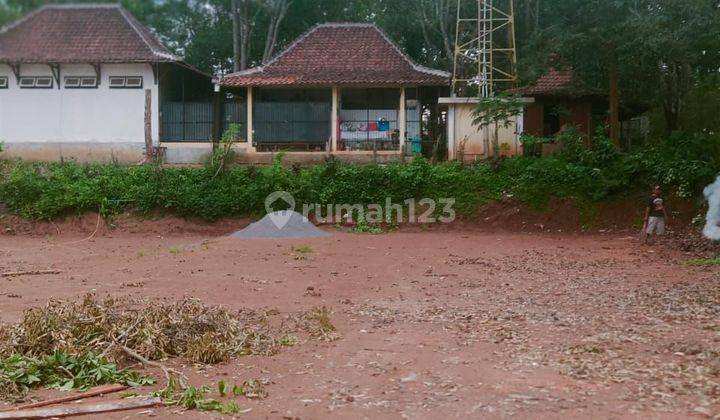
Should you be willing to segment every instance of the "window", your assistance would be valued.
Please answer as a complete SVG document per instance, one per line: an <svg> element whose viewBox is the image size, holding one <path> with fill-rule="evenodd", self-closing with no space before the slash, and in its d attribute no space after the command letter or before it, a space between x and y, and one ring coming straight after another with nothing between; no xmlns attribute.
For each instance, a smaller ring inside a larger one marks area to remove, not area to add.
<svg viewBox="0 0 720 420"><path fill-rule="evenodd" d="M125 86L128 88L142 88L143 86L143 81L142 77L127 77L125 80Z"/></svg>
<svg viewBox="0 0 720 420"><path fill-rule="evenodd" d="M338 150L399 150L399 125L400 89L343 89L341 99L339 114L340 120L340 134Z"/></svg>
<svg viewBox="0 0 720 420"><path fill-rule="evenodd" d="M20 82L19 84L21 88L29 88L48 89L53 87L53 78L49 76L24 76L20 78Z"/></svg>
<svg viewBox="0 0 720 420"><path fill-rule="evenodd" d="M8 87L8 77L0 77L0 89L7 89Z"/></svg>
<svg viewBox="0 0 720 420"><path fill-rule="evenodd" d="M109 81L110 88L125 88L138 89L143 87L143 80L142 76L110 76Z"/></svg>
<svg viewBox="0 0 720 420"><path fill-rule="evenodd" d="M97 78L95 77L82 77L80 86L84 88L98 87L97 86Z"/></svg>
<svg viewBox="0 0 720 420"><path fill-rule="evenodd" d="M64 80L64 85L66 89L87 88L97 88L97 78L93 76L67 76Z"/></svg>

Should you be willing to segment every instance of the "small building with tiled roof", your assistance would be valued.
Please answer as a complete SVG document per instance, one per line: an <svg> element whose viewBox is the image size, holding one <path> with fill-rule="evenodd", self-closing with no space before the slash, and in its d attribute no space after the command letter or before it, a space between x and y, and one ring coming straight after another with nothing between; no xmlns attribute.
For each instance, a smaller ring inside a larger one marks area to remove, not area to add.
<svg viewBox="0 0 720 420"><path fill-rule="evenodd" d="M423 130L421 119L423 103L436 102L438 88L448 87L450 74L418 65L393 42L383 31L373 24L355 23L329 23L315 26L295 41L268 63L257 67L223 76L216 82L223 91L234 94L237 100L236 109L242 109L241 113L230 113L246 127L247 147L253 151L266 151L282 149L338 153L351 152L367 152L393 154L417 151Z"/></svg>
<svg viewBox="0 0 720 420"><path fill-rule="evenodd" d="M163 141L210 140L212 121L205 116L189 121L174 116L189 114L178 110L186 102L206 103L210 111L213 88L210 76L196 70L166 48L154 33L139 22L123 6L111 4L65 4L44 6L0 30L0 141L4 141L4 155L47 160L52 159L107 160L137 161L156 151Z"/></svg>
<svg viewBox="0 0 720 420"><path fill-rule="evenodd" d="M534 99L526 104L523 115L523 133L540 137L550 137L559 132L564 126L571 125L586 135L591 135L598 120L602 120L605 100L586 87L575 75L572 69L552 66L542 75L527 86L516 90L521 96Z"/></svg>

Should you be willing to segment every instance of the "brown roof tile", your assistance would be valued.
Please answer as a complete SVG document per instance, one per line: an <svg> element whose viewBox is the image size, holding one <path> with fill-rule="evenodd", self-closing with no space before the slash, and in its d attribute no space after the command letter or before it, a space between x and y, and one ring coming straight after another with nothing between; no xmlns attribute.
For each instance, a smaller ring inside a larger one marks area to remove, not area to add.
<svg viewBox="0 0 720 420"><path fill-rule="evenodd" d="M529 96L536 95L554 95L567 93L574 88L580 88L572 70L568 69L559 70L551 66L547 72L530 85L524 88L519 89L520 94Z"/></svg>
<svg viewBox="0 0 720 420"><path fill-rule="evenodd" d="M443 86L449 84L449 73L420 66L416 64L377 27L371 24L333 23L318 25L302 36L266 65L224 76L219 82L221 86L230 87L255 86L306 86L339 85L376 86L421 85Z"/></svg>
<svg viewBox="0 0 720 420"><path fill-rule="evenodd" d="M148 62L172 62L182 60L167 49L150 30L141 24L126 10L118 5L86 4L73 4L71 5L49 5L40 8L14 23L0 30L0 62L25 63L63 63L86 62L97 63Z"/></svg>

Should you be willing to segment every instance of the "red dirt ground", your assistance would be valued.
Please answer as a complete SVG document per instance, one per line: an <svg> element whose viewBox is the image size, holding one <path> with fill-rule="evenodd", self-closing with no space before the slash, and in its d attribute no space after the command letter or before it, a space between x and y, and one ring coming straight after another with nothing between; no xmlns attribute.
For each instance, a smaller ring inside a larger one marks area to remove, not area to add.
<svg viewBox="0 0 720 420"><path fill-rule="evenodd" d="M435 228L370 235L334 231L331 237L300 240L239 240L222 237L242 224L230 221L211 226L192 225L175 219L124 224L122 230L99 229L95 238L84 240L95 227L94 216L71 225L43 228L16 228L35 235L0 235L0 271L58 269L62 274L0 278L0 320L16 322L27 307L43 305L51 298L75 299L88 292L146 298L179 299L189 296L233 309L266 308L288 313L326 305L342 338L329 343L307 339L271 357L247 356L222 365L205 367L169 362L187 372L196 386L221 380L231 383L251 378L268 379L269 397L263 401L239 399L240 408L253 410L239 417L276 419L363 418L373 419L502 418L512 416L539 418L671 418L714 415L720 411L720 269L683 265L689 255L662 247L639 246L633 234L517 233ZM102 415L114 419L153 417L218 418L220 414L160 408ZM307 244L313 252L300 254L292 248Z"/></svg>

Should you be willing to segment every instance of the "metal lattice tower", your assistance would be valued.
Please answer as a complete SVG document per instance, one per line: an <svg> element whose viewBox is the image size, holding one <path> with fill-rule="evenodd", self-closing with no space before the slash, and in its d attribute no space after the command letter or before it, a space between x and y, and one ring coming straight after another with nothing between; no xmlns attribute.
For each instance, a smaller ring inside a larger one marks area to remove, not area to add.
<svg viewBox="0 0 720 420"><path fill-rule="evenodd" d="M458 0L457 9L457 18L452 86L452 94L461 97L486 97L515 86L517 79L513 0Z"/></svg>

